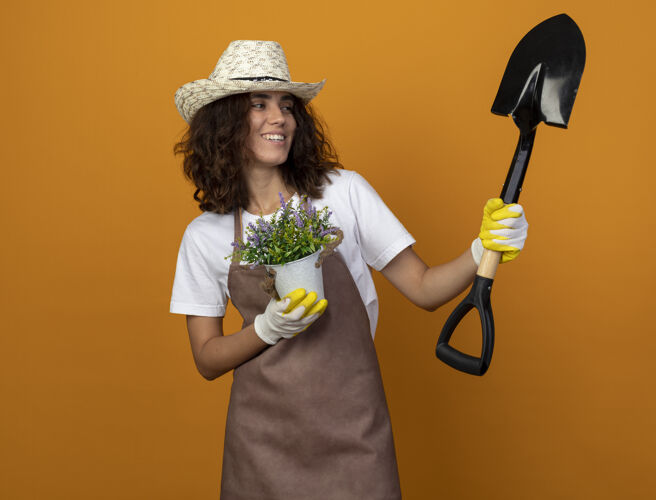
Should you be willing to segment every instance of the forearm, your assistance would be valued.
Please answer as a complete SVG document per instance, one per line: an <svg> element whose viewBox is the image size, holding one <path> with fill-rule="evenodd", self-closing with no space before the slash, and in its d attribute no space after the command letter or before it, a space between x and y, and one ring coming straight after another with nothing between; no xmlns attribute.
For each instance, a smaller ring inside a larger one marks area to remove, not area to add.
<svg viewBox="0 0 656 500"><path fill-rule="evenodd" d="M426 269L422 277L414 300L415 304L427 310L432 311L453 299L467 288L472 282L476 273L477 267L472 257L471 251L469 249L455 259L446 263Z"/></svg>
<svg viewBox="0 0 656 500"><path fill-rule="evenodd" d="M414 251L412 247L408 247L396 256L382 271L383 275L408 299L419 307L431 311L455 297L465 289L473 280L477 267L469 249L452 261L433 267L428 267Z"/></svg>
<svg viewBox="0 0 656 500"><path fill-rule="evenodd" d="M199 355L198 364L198 368L201 373L206 379L211 380L215 379L233 369L263 351L268 345L257 336L253 323L242 330L233 334L226 336L222 335L210 338L204 345Z"/></svg>

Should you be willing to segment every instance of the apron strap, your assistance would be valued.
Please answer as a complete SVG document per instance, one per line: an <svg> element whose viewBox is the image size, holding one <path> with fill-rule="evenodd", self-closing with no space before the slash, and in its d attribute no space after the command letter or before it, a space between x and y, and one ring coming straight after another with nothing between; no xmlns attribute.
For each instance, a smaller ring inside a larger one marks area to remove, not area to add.
<svg viewBox="0 0 656 500"><path fill-rule="evenodd" d="M242 232L241 211L241 207L234 208L234 240L235 242L239 241L242 237ZM233 255L232 261L232 265L239 265L239 261L237 257Z"/></svg>

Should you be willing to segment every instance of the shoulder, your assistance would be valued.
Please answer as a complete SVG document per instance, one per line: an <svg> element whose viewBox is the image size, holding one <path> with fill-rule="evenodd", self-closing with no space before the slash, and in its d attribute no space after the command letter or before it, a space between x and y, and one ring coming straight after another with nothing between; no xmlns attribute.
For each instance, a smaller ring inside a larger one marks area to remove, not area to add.
<svg viewBox="0 0 656 500"><path fill-rule="evenodd" d="M377 201L381 198L371 184L358 172L353 170L340 170L331 172L329 178L332 182L325 187L323 198L327 200L331 200L342 201L356 204L360 201L367 200Z"/></svg>
<svg viewBox="0 0 656 500"><path fill-rule="evenodd" d="M234 217L232 213L228 214L218 214L210 212L204 212L192 220L187 226L184 235L185 240L189 239L193 244L201 249L212 253L228 251L229 254L230 244L234 238Z"/></svg>
<svg viewBox="0 0 656 500"><path fill-rule="evenodd" d="M355 176L360 176L354 170L338 169L333 169L328 174L328 182L325 186L325 190L337 190L342 189L348 186L352 181Z"/></svg>
<svg viewBox="0 0 656 500"><path fill-rule="evenodd" d="M234 228L234 217L232 213L226 214L220 214L209 212L204 212L192 220L187 226L186 231L196 236L196 235L201 236L207 234L213 234L219 231L232 231Z"/></svg>
<svg viewBox="0 0 656 500"><path fill-rule="evenodd" d="M329 182L325 185L322 198L326 199L337 198L335 199L348 198L354 188L357 189L362 186L369 186L369 185L362 175L353 170L340 169L331 171L328 178Z"/></svg>
<svg viewBox="0 0 656 500"><path fill-rule="evenodd" d="M344 230L350 225L355 226L363 211L370 211L376 213L381 203L379 196L358 171L341 169L330 173L330 178L332 182L325 187L322 198L313 201L318 208L328 207L335 217L335 223Z"/></svg>

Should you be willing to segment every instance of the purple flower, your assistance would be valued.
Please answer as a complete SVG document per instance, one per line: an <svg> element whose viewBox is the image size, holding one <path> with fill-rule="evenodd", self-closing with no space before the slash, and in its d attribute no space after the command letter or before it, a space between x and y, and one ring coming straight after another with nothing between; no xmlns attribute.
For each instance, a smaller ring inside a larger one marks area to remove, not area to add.
<svg viewBox="0 0 656 500"><path fill-rule="evenodd" d="M313 205L312 207L311 202L309 198L305 198L305 200L302 206L303 211L305 211L308 215L312 216L312 212L315 211Z"/></svg>
<svg viewBox="0 0 656 500"><path fill-rule="evenodd" d="M259 237L255 232L247 237L247 239L251 244L252 242L255 246L259 246L260 244L260 239Z"/></svg>
<svg viewBox="0 0 656 500"><path fill-rule="evenodd" d="M299 228L303 228L304 226L304 224L298 212L294 212L295 217L296 221L296 226Z"/></svg>
<svg viewBox="0 0 656 500"><path fill-rule="evenodd" d="M321 232L319 236L322 237L326 236L328 234L332 234L335 232L336 228L329 228L331 229L327 229Z"/></svg>
<svg viewBox="0 0 656 500"><path fill-rule="evenodd" d="M308 198L306 198L304 203L303 206L303 210L308 214L309 218L311 218L315 217L316 213L316 208L311 204L311 200Z"/></svg>
<svg viewBox="0 0 656 500"><path fill-rule="evenodd" d="M260 218L257 222L258 222L258 226L261 232L262 232L268 235L272 234L273 230L273 228L271 224Z"/></svg>
<svg viewBox="0 0 656 500"><path fill-rule="evenodd" d="M234 241L230 243L232 244L231 245L235 250L235 251L239 250L240 251L245 249L245 245L241 242Z"/></svg>
<svg viewBox="0 0 656 500"><path fill-rule="evenodd" d="M281 204L281 206L283 209L284 210L286 209L287 205L285 202L284 198L281 192L279 192L279 196Z"/></svg>

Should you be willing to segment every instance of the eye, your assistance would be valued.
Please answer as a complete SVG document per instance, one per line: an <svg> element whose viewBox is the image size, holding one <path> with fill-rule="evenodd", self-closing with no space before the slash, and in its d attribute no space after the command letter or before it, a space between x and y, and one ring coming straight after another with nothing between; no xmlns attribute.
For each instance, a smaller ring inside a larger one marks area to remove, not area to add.
<svg viewBox="0 0 656 500"><path fill-rule="evenodd" d="M251 105L252 108L258 109L262 109L264 108L264 104L262 103L256 102L252 102Z"/></svg>
<svg viewBox="0 0 656 500"><path fill-rule="evenodd" d="M286 112L291 113L293 110L293 105L291 104L287 105L285 105L281 106L281 109Z"/></svg>

